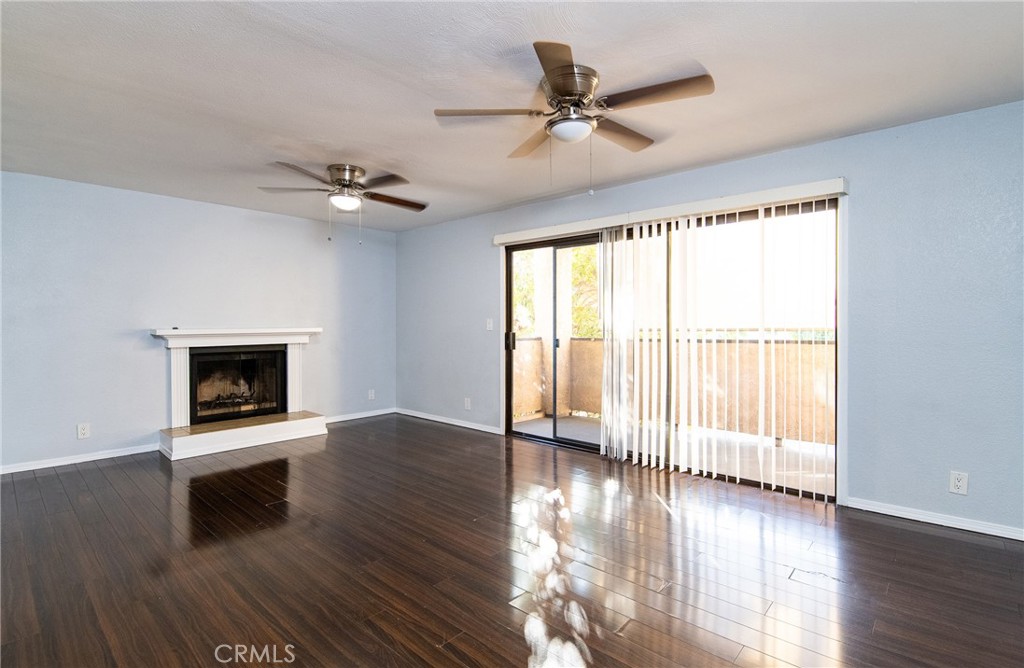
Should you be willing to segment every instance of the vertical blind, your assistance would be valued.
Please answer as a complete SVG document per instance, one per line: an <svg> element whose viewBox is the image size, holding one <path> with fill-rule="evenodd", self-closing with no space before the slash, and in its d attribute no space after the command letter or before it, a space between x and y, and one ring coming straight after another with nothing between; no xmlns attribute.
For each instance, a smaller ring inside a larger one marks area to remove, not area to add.
<svg viewBox="0 0 1024 668"><path fill-rule="evenodd" d="M836 256L837 198L826 198L743 210L644 222L602 231L600 273L604 353L601 453L641 465L759 483L766 487L832 497L835 493Z"/></svg>

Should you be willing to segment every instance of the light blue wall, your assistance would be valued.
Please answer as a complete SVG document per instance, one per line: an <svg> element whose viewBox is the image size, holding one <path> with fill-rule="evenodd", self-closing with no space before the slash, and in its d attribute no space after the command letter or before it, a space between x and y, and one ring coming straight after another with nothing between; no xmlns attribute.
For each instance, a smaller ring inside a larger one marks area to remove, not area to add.
<svg viewBox="0 0 1024 668"><path fill-rule="evenodd" d="M327 241L324 223L191 201L6 172L2 182L3 319L2 414L2 464L6 466L153 444L170 421L168 352L148 330L175 326L189 328L323 326L304 351L304 407L331 417L395 407L395 276L396 236L392 233L363 230L361 246L354 228L335 228L334 242ZM74 427L80 422L91 422L92 438L77 441ZM366 399L370 388L376 391L376 401Z"/></svg>
<svg viewBox="0 0 1024 668"><path fill-rule="evenodd" d="M394 407L491 428L500 425L501 251L490 244L494 234L843 176L849 180L848 495L853 498L1012 527L1024 527L1024 256L1022 252L1023 104L1016 103L829 142L402 233L363 231L362 246L348 227L328 243L322 223L201 203L17 174L2 174L2 462L5 466L155 443L157 430L169 423L167 351L147 333L152 327L183 327L320 325L326 331L310 345L304 359L306 407L331 417ZM971 473L970 495L962 498L945 491L950 468ZM93 438L76 441L75 423L91 422ZM225 300L212 287L223 280L239 287Z"/></svg>
<svg viewBox="0 0 1024 668"><path fill-rule="evenodd" d="M1014 103L681 173L585 195L541 203L401 233L398 239L398 397L402 409L496 427L502 409L499 399L501 331L485 331L484 320L501 316L501 251L490 244L495 234L844 176L849 180L848 305L849 412L848 497L1016 528L1024 527L1024 283L1022 245L1022 182L1024 178L1024 105ZM946 491L951 468L970 473L970 495L957 497ZM473 397L473 411L463 410L463 397Z"/></svg>
<svg viewBox="0 0 1024 668"><path fill-rule="evenodd" d="M400 233L398 244L400 260L398 267L398 380L400 408L497 429L499 422L501 386L499 376L502 361L501 304L503 281L499 266L502 253L491 244L495 228L487 223L476 225L474 219ZM493 320L494 330L486 330L487 319ZM465 398L471 399L471 411L464 408Z"/></svg>

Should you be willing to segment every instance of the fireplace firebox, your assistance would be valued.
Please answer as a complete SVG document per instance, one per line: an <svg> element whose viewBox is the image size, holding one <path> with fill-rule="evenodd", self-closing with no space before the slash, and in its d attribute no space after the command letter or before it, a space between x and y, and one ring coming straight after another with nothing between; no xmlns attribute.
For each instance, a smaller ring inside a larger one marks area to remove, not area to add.
<svg viewBox="0 0 1024 668"><path fill-rule="evenodd" d="M190 425L287 412L287 392L286 345L252 345L240 346L193 348L189 350Z"/></svg>

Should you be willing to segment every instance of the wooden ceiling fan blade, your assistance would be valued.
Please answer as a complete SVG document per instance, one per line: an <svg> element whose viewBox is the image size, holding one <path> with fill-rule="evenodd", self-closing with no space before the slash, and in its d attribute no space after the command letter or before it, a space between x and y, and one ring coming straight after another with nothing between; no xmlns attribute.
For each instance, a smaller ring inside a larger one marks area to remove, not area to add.
<svg viewBox="0 0 1024 668"><path fill-rule="evenodd" d="M539 115L543 113L532 109L506 108L508 109L434 109L435 116L442 117L479 116L495 116L518 115Z"/></svg>
<svg viewBox="0 0 1024 668"><path fill-rule="evenodd" d="M595 133L631 151L636 152L644 149L654 143L654 140L616 122L606 118L600 118L594 130Z"/></svg>
<svg viewBox="0 0 1024 668"><path fill-rule="evenodd" d="M291 192L332 192L333 189L323 188L311 188L289 187L257 187L263 191L272 193Z"/></svg>
<svg viewBox="0 0 1024 668"><path fill-rule="evenodd" d="M428 206L426 204L394 197L374 192L363 191L362 195L365 199L404 208L418 212L422 211Z"/></svg>
<svg viewBox="0 0 1024 668"><path fill-rule="evenodd" d="M604 108L616 110L706 95L713 93L715 89L714 80L709 74L697 76L653 85L613 94L604 97L600 100Z"/></svg>
<svg viewBox="0 0 1024 668"><path fill-rule="evenodd" d="M525 157L544 144L548 137L547 130L543 127L532 135L511 153L507 156L510 158L518 158Z"/></svg>
<svg viewBox="0 0 1024 668"><path fill-rule="evenodd" d="M362 183L363 187L367 189L409 184L409 181L403 177L395 174L386 174L381 176L366 180Z"/></svg>
<svg viewBox="0 0 1024 668"><path fill-rule="evenodd" d="M335 185L330 181L325 176L316 174L297 165L291 163L280 161L276 161L275 164L292 170L310 177L328 185Z"/></svg>
<svg viewBox="0 0 1024 668"><path fill-rule="evenodd" d="M554 42L534 42L534 48L539 61L546 77L551 80L550 74L559 68L574 65L571 47L566 44Z"/></svg>

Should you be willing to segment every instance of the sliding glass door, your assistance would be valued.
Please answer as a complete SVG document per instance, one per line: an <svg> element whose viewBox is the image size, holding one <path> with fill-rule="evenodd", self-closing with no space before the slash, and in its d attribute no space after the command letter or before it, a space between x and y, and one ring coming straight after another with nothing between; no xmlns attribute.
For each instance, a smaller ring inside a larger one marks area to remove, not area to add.
<svg viewBox="0 0 1024 668"><path fill-rule="evenodd" d="M600 437L602 371L603 367L601 329L598 312L598 237L590 236L543 244L508 248L507 253L507 383L506 423L511 433L577 447L598 449Z"/></svg>
<svg viewBox="0 0 1024 668"><path fill-rule="evenodd" d="M754 482L769 488L828 498L835 497L837 264L838 198L831 198L635 223L605 231L602 252L602 298L606 344L602 453L646 466L683 470L711 477Z"/></svg>

